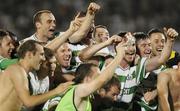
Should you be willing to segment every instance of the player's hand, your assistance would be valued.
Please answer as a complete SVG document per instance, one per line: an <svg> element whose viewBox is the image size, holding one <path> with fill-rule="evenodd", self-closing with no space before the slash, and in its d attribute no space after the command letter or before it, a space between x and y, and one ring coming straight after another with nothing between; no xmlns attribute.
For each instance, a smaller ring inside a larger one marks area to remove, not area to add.
<svg viewBox="0 0 180 111"><path fill-rule="evenodd" d="M175 29L171 28L167 29L168 28L163 28L165 35L167 38L167 39L171 39L169 40L174 41L178 35L178 33Z"/></svg>
<svg viewBox="0 0 180 111"><path fill-rule="evenodd" d="M63 83L57 86L55 90L56 90L57 94L61 94L65 92L69 87L70 86L75 82L65 82L67 83Z"/></svg>
<svg viewBox="0 0 180 111"><path fill-rule="evenodd" d="M93 2L91 3L90 4L88 8L88 13L91 15L95 14L99 9L100 11L100 6L97 4Z"/></svg>

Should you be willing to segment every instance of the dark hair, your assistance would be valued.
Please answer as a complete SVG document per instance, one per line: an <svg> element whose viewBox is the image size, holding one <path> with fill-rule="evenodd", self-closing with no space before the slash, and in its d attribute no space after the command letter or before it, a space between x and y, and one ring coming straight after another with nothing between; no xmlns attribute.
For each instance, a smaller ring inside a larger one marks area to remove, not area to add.
<svg viewBox="0 0 180 111"><path fill-rule="evenodd" d="M95 37L96 31L96 29L101 28L107 29L107 27L103 25L98 25L96 26L95 27L93 33L93 37Z"/></svg>
<svg viewBox="0 0 180 111"><path fill-rule="evenodd" d="M148 35L143 32L136 32L134 33L133 34L133 35L136 39L136 53L140 55L140 51L138 47L137 48L138 42L138 41L148 39L150 37Z"/></svg>
<svg viewBox="0 0 180 111"><path fill-rule="evenodd" d="M149 32L148 30L148 34L146 35L151 36L151 34L156 33L160 33L164 34L162 30L156 28L152 28Z"/></svg>
<svg viewBox="0 0 180 111"><path fill-rule="evenodd" d="M117 34L117 35L123 38L125 37L125 35L129 32L127 31L122 31Z"/></svg>
<svg viewBox="0 0 180 111"><path fill-rule="evenodd" d="M92 69L91 68L93 67L97 67L97 65L90 63L83 63L85 64L80 64L76 70L75 75L75 79L74 80L75 84L81 83L85 77L90 75Z"/></svg>
<svg viewBox="0 0 180 111"><path fill-rule="evenodd" d="M143 32L137 32L133 33L133 35L136 39L136 43L140 40L144 40L149 38L149 36Z"/></svg>
<svg viewBox="0 0 180 111"><path fill-rule="evenodd" d="M43 10L36 12L33 17L33 24L35 25L36 22L41 22L41 15L44 13L53 13L51 11L47 10Z"/></svg>
<svg viewBox="0 0 180 111"><path fill-rule="evenodd" d="M51 50L51 49L44 47L44 55L46 59L46 60L50 60L54 55L54 51Z"/></svg>
<svg viewBox="0 0 180 111"><path fill-rule="evenodd" d="M11 57L12 58L17 58L17 49L19 45L18 37L15 35L17 34L15 34L11 31L7 30L7 31L9 34L9 35L11 38L13 42L14 47L16 47L12 50Z"/></svg>
<svg viewBox="0 0 180 111"><path fill-rule="evenodd" d="M29 40L25 42L21 45L20 46L18 50L18 57L20 58L24 58L26 53L29 51L34 53L32 54L35 54L37 50L37 49L36 45L39 44L40 46L40 43L34 40Z"/></svg>
<svg viewBox="0 0 180 111"><path fill-rule="evenodd" d="M103 87L103 90L104 88L106 92L109 91L112 86L118 86L119 91L121 86L120 83L120 82L117 77L113 76L111 80L106 83Z"/></svg>
<svg viewBox="0 0 180 111"><path fill-rule="evenodd" d="M0 40L1 40L8 35L10 34L5 30L1 29L0 30Z"/></svg>

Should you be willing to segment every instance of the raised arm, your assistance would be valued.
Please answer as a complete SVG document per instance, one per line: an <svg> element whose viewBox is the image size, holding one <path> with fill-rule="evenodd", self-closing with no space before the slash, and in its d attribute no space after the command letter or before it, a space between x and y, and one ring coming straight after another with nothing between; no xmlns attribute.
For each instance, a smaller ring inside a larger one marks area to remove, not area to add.
<svg viewBox="0 0 180 111"><path fill-rule="evenodd" d="M175 38L178 36L178 32L175 32L177 31L171 28L169 28L169 29L165 31L165 34L167 38L167 40L162 51L161 55L156 56L151 58L147 60L146 65L146 72L149 72L153 70L158 68L160 66L164 64L169 58L171 53Z"/></svg>
<svg viewBox="0 0 180 111"><path fill-rule="evenodd" d="M99 74L97 78L96 78L90 82L88 83L84 83L80 85L78 85L75 91L75 95L80 98L86 97L95 91L100 88L107 82L111 79L114 74L115 70L123 58L124 56L124 47L122 43L119 43L117 47L117 54L113 61L103 70L102 69L101 74Z"/></svg>
<svg viewBox="0 0 180 111"><path fill-rule="evenodd" d="M11 81L12 81L15 88L16 92L18 95L18 96L25 106L30 107L40 104L46 101L50 98L63 93L69 86L69 85L73 83L70 82L66 83L59 86L53 90L43 94L39 95L30 95L28 86L28 82L27 75L24 70L22 70L19 66L18 68L13 66L10 66L7 71L8 71Z"/></svg>
<svg viewBox="0 0 180 111"><path fill-rule="evenodd" d="M116 42L120 42L122 39L120 36L116 35L113 36L106 41L98 44L92 45L86 48L81 51L80 50L79 57L81 61L85 61L89 59L97 53L95 52L97 52L103 48L108 46L109 45L110 45Z"/></svg>
<svg viewBox="0 0 180 111"><path fill-rule="evenodd" d="M71 43L75 43L79 42L82 38L86 37L93 23L96 12L100 9L100 6L98 4L94 3L90 3L89 7L88 7L86 15L84 20L82 24L78 30L78 31L75 32L69 39L69 40ZM74 18L77 19L78 19L78 17Z"/></svg>
<svg viewBox="0 0 180 111"><path fill-rule="evenodd" d="M80 21L79 20L75 20L71 22L70 25L69 29L65 31L62 35L60 35L54 39L45 46L46 47L54 51L58 49L66 40L67 42L67 40L73 33L77 31L80 25Z"/></svg>
<svg viewBox="0 0 180 111"><path fill-rule="evenodd" d="M161 72L158 76L157 90L158 90L159 103L161 107L160 107L162 111L171 111L170 108L170 106L168 100L168 84L171 79L171 75L170 77L169 74L165 72Z"/></svg>

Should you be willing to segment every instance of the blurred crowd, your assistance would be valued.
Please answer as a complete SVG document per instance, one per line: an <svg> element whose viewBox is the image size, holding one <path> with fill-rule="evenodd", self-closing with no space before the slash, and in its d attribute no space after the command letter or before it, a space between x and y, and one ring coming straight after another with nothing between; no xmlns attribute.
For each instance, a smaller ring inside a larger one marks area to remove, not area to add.
<svg viewBox="0 0 180 111"><path fill-rule="evenodd" d="M97 14L97 18L95 21L96 24L102 24L106 25L111 33L117 33L121 30L140 31L148 31L150 28L155 27L162 28L165 24L172 28L172 26L178 30L180 30L180 22L178 22L180 18L179 14L180 8L180 1L176 0L160 0L156 1L146 0L135 0L137 1L129 0L96 0L96 2L100 4L103 8L102 13ZM90 1L88 0L52 0L54 1L46 0L30 0L26 1L22 0L8 0L4 1L0 0L3 2L0 5L0 27L7 28L16 33L19 37L21 39L31 35L33 31L32 18L33 15L36 11L44 9L48 9L52 11L57 19L57 30L65 29L69 22L76 12L84 10L85 11Z"/></svg>

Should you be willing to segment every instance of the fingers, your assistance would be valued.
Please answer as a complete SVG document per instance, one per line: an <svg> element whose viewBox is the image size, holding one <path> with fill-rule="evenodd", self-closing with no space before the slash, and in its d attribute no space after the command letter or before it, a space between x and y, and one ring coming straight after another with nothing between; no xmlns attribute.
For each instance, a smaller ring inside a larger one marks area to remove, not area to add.
<svg viewBox="0 0 180 111"><path fill-rule="evenodd" d="M173 40L178 36L178 32L174 29L172 28L166 29L168 28L163 28L164 32L167 37L167 39L169 39Z"/></svg>
<svg viewBox="0 0 180 111"><path fill-rule="evenodd" d="M79 17L80 16L80 12L78 12L78 13L75 17L75 19Z"/></svg>
<svg viewBox="0 0 180 111"><path fill-rule="evenodd" d="M122 41L122 38L121 37L117 35L114 35L110 38L113 43L118 43Z"/></svg>
<svg viewBox="0 0 180 111"><path fill-rule="evenodd" d="M74 84L74 82L70 81L69 82L63 83L63 84L68 86Z"/></svg>
<svg viewBox="0 0 180 111"><path fill-rule="evenodd" d="M170 27L167 31L167 34L172 37L174 37L178 36L178 33L176 32L177 31L171 28Z"/></svg>
<svg viewBox="0 0 180 111"><path fill-rule="evenodd" d="M93 2L91 3L90 4L88 8L89 13L91 14L95 14L100 8L101 7L97 4Z"/></svg>
<svg viewBox="0 0 180 111"><path fill-rule="evenodd" d="M77 31L81 25L81 22L78 20L73 20L72 22L71 20L70 28L73 32Z"/></svg>

